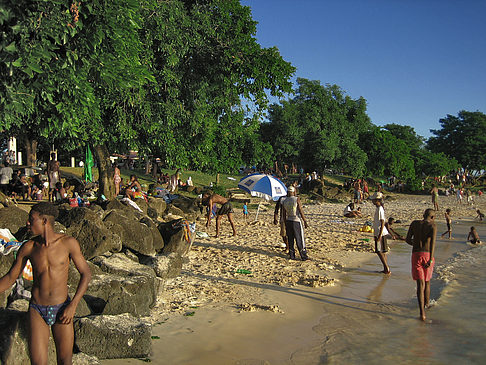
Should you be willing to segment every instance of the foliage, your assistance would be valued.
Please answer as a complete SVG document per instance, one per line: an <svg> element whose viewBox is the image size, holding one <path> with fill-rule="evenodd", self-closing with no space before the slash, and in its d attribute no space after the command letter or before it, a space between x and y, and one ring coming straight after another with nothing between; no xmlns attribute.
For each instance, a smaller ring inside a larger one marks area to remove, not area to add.
<svg viewBox="0 0 486 365"><path fill-rule="evenodd" d="M442 152L447 155L456 159L459 164L466 169L480 171L486 169L486 115L478 111L476 112L460 111L457 117L452 115L448 115L444 118L440 119L441 129L431 131L435 136L430 138L427 142L427 147L434 152Z"/></svg>
<svg viewBox="0 0 486 365"><path fill-rule="evenodd" d="M329 85L323 86L317 81L297 78L298 87L295 97L279 104L272 104L269 111L270 122L262 126L262 139L271 144L278 160L301 165L307 170L333 168L356 174L363 174L366 156L357 144L359 134L368 129L371 124L369 118L366 114L366 101L363 97L355 100L345 95L342 89L336 85Z"/></svg>
<svg viewBox="0 0 486 365"><path fill-rule="evenodd" d="M14 135L27 134L33 139L44 139L44 143L53 143L67 150L87 145L108 145L110 152L124 152L128 149L138 149L141 154L152 154L161 157L167 166L192 167L209 171L234 171L243 163L267 163L270 147L258 141L259 120L268 103L268 95L279 97L291 90L290 77L295 69L281 57L276 48L263 48L256 42L256 23L251 17L250 9L236 0L220 0L196 1L121 0L80 2L73 0L4 0L0 9L0 23L5 30L0 39L0 57L5 61L0 66L0 128ZM257 151L243 154L241 146L247 146ZM248 105L252 113L245 112Z"/></svg>

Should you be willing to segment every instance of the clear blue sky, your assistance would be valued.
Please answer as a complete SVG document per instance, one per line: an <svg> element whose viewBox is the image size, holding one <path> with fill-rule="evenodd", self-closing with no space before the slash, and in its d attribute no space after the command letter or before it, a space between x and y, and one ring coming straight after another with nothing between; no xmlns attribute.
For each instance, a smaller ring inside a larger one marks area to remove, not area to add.
<svg viewBox="0 0 486 365"><path fill-rule="evenodd" d="M456 115L461 110L486 112L486 0L241 0L242 4L251 8L253 19L257 21L257 40L264 47L276 46L285 60L293 64L297 69L295 76L315 80L320 80L321 84L337 84L353 99L363 96L368 101L368 114L375 125L394 123L412 126L420 136L431 137L430 129L440 129L439 119L449 114Z"/></svg>

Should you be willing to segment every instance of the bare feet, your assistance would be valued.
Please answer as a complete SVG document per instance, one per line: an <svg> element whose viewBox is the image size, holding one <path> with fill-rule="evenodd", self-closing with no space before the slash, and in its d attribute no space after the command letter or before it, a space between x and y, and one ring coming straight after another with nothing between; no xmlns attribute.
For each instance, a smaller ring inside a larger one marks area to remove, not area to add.
<svg viewBox="0 0 486 365"><path fill-rule="evenodd" d="M389 270L381 270L383 271L379 271L379 273L382 273L386 275L391 275L391 271Z"/></svg>

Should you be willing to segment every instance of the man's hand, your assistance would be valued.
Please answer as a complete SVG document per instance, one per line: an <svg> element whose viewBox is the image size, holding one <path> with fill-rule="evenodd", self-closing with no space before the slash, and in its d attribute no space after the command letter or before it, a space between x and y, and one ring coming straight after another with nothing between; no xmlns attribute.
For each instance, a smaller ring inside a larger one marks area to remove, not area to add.
<svg viewBox="0 0 486 365"><path fill-rule="evenodd" d="M307 228L309 227L306 220L305 222L304 220L304 227Z"/></svg>
<svg viewBox="0 0 486 365"><path fill-rule="evenodd" d="M59 321L63 324L67 324L71 323L75 314L76 310L76 308L72 302L65 307L65 308L59 318Z"/></svg>

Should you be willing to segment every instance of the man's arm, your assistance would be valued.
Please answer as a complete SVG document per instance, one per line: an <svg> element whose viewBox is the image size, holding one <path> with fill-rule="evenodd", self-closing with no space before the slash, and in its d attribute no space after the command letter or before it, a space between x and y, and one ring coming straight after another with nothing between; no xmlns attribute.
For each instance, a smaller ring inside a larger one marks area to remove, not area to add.
<svg viewBox="0 0 486 365"><path fill-rule="evenodd" d="M436 238L437 228L435 224L433 224L432 230L432 234L430 244L430 257L429 261L426 266L428 267L432 263L434 259L435 245Z"/></svg>
<svg viewBox="0 0 486 365"><path fill-rule="evenodd" d="M87 263L81 251L78 241L70 236L67 243L69 248L70 257L77 269L80 274L80 278L76 292L71 302L65 309L59 319L61 323L66 324L70 323L75 315L76 309L79 303L86 291L89 283L91 279L91 272Z"/></svg>
<svg viewBox="0 0 486 365"><path fill-rule="evenodd" d="M307 228L308 228L308 225L303 211L301 203L300 198L297 197L297 208L304 223L304 227Z"/></svg>
<svg viewBox="0 0 486 365"><path fill-rule="evenodd" d="M23 244L17 253L17 257L15 261L12 265L8 273L1 278L0 279L0 293L4 292L12 286L23 270L26 264L28 259L27 255L27 251L30 251L29 248L32 245Z"/></svg>
<svg viewBox="0 0 486 365"><path fill-rule="evenodd" d="M413 228L414 222L412 222L412 223L409 227L409 229L407 233L406 240L405 238L406 243L413 246Z"/></svg>

